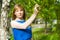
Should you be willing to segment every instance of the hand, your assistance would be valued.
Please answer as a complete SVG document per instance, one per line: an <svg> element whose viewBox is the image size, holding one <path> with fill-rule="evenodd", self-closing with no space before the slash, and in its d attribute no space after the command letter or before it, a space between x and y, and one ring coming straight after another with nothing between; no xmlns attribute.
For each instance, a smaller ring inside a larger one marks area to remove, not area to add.
<svg viewBox="0 0 60 40"><path fill-rule="evenodd" d="M34 8L34 13L36 13L36 15L39 11L38 8L39 10L39 5L37 3Z"/></svg>

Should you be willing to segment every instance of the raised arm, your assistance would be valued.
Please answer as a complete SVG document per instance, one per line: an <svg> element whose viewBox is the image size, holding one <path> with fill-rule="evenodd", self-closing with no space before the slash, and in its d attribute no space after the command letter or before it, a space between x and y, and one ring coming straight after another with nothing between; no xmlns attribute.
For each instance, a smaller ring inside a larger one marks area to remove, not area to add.
<svg viewBox="0 0 60 40"><path fill-rule="evenodd" d="M18 23L14 21L11 22L11 26L14 28L22 29L26 29L33 21L36 17L38 13L37 7L38 9L39 5L36 4L34 8L34 11L32 15L25 23L21 24Z"/></svg>

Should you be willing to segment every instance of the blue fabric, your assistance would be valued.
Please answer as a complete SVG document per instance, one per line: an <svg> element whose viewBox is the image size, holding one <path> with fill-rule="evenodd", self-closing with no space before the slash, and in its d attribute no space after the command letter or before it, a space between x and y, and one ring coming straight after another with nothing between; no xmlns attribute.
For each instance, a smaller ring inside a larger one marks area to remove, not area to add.
<svg viewBox="0 0 60 40"><path fill-rule="evenodd" d="M20 29L12 28L14 39L15 40L31 40L32 36L32 30L30 26L29 26L25 29ZM25 20L19 21L21 20L17 20L17 22L19 22L21 24L25 22Z"/></svg>

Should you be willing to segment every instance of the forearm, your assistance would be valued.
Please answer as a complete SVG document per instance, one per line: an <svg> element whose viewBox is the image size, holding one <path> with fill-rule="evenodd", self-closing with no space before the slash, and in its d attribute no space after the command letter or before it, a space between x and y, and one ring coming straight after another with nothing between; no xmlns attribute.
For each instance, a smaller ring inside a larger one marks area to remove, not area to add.
<svg viewBox="0 0 60 40"><path fill-rule="evenodd" d="M27 28L33 21L35 19L37 15L37 13L33 13L31 17L24 23L25 28Z"/></svg>

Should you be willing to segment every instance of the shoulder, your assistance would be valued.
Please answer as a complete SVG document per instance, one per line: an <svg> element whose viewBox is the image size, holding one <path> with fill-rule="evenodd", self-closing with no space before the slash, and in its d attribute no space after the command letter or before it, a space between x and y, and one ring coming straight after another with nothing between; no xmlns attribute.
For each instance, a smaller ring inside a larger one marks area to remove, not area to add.
<svg viewBox="0 0 60 40"><path fill-rule="evenodd" d="M16 22L15 20L11 20L10 24L12 25L17 23Z"/></svg>
<svg viewBox="0 0 60 40"><path fill-rule="evenodd" d="M14 20L13 20L9 23L14 23L16 21Z"/></svg>
<svg viewBox="0 0 60 40"><path fill-rule="evenodd" d="M13 29L15 24L16 24L15 20L11 20L10 24Z"/></svg>

